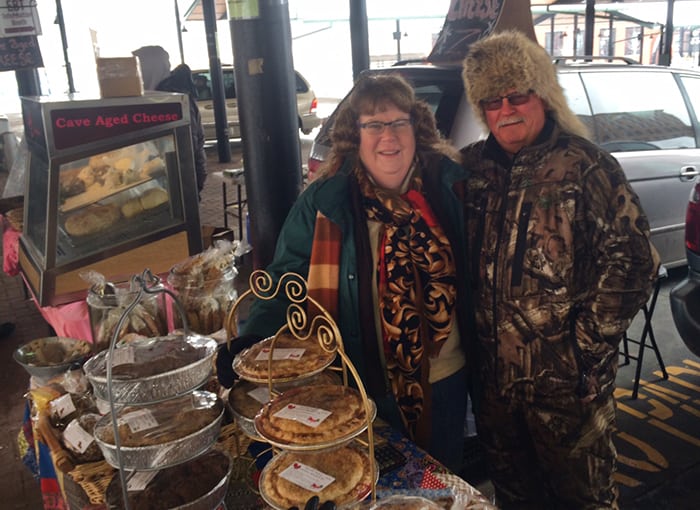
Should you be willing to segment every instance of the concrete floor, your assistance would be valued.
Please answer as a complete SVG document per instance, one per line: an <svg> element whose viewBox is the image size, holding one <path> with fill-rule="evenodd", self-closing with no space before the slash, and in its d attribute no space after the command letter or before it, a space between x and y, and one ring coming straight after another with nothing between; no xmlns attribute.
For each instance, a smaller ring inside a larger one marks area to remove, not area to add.
<svg viewBox="0 0 700 510"><path fill-rule="evenodd" d="M49 328L32 303L26 299L20 278L0 273L0 323L10 321L16 323L16 330L11 336L0 340L0 383L4 390L0 394L0 508L10 510L38 510L43 508L38 483L22 463L18 453L17 438L22 421L28 376L21 367L12 360L12 352L21 344L49 333ZM691 394L685 405L694 408L694 416L684 421L684 433L689 437L680 446L695 455L695 462L687 463L680 472L669 466L656 469L652 480L634 484L634 459L623 467L630 472L628 483L635 488L622 491L622 508L631 510L660 509L684 510L697 507L700 496L700 414L700 370L690 371L681 385ZM626 415L654 415L647 408L654 400L654 388L678 382L658 382L658 367L652 353L647 350L642 378L645 383L637 401L629 401L629 391L634 375L634 366L621 367L618 377L622 420L618 421L626 427L623 432L649 442L658 441L648 435L647 422L641 419L629 420ZM671 318L668 300L668 292L683 276L684 270L671 271L669 279L662 286L653 323L665 363L670 366L694 364L700 366L700 360L692 355L679 339ZM202 196L200 211L202 224L223 226L222 185L221 169L240 166L240 147L233 144L233 162L225 164L218 163L215 147L209 149L209 178ZM302 139L302 161L306 161L312 135ZM636 320L631 330L637 339L641 328L641 321ZM0 172L0 190L4 187L7 174ZM480 487L487 487L488 483L482 479L472 481ZM654 442L654 447L663 452L663 445Z"/></svg>

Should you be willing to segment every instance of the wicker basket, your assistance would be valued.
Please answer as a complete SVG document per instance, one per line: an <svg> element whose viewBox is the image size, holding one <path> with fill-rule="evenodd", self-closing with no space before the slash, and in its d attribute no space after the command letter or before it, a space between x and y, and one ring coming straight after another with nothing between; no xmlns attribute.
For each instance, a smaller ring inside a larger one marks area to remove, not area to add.
<svg viewBox="0 0 700 510"><path fill-rule="evenodd" d="M99 462L80 464L67 474L68 476L82 488L92 504L101 504L105 502L105 492L112 478L117 471L105 461L99 461Z"/></svg>

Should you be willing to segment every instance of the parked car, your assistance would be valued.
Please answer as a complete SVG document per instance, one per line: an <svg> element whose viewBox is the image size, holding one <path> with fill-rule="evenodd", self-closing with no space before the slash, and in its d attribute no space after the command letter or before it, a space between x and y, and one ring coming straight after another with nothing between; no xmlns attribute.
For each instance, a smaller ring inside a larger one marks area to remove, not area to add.
<svg viewBox="0 0 700 510"><path fill-rule="evenodd" d="M604 62L557 60L560 80L572 109L590 128L593 140L609 151L617 158L638 195L650 222L652 240L667 268L685 265L684 222L687 197L700 172L700 72L657 66L641 66L624 59L611 61L607 56ZM460 65L433 65L426 63L405 63L393 67L364 71L371 73L399 72L412 83L418 96L430 103L437 120L437 126L456 148L460 148L486 135L464 96ZM330 147L329 135L335 118L333 113L321 128L312 146L308 163L310 179L314 177L319 166L326 156Z"/></svg>
<svg viewBox="0 0 700 510"><path fill-rule="evenodd" d="M700 183L696 183L692 192L687 206L685 232L685 240L687 256L688 272L686 278L676 285L670 292L670 302L673 319L677 329L683 341L695 355L700 356Z"/></svg>
<svg viewBox="0 0 700 510"><path fill-rule="evenodd" d="M197 101L200 111L206 140L216 140L216 131L212 90L211 85L211 74L209 69L199 69L192 72L197 94ZM318 102L314 92L307 81L299 72L295 70L296 82L296 91L299 129L305 134L309 134L313 129L321 124L321 120L317 115ZM223 80L226 102L226 109L229 127L229 138L240 138L240 126L238 118L238 109L234 73L234 68L230 66L222 66Z"/></svg>

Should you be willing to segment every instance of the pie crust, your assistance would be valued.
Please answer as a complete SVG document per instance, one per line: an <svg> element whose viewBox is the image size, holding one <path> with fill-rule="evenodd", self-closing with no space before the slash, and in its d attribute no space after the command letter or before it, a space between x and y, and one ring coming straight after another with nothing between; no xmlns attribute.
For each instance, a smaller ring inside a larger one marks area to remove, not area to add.
<svg viewBox="0 0 700 510"><path fill-rule="evenodd" d="M375 480L372 480L369 456L365 451L350 445L339 448L314 452L294 452L286 451L273 457L263 469L260 480L260 488L261 494L267 503L279 509L287 509L293 506L303 508L308 499L315 495L323 502L332 501L339 507L345 504L363 500L371 491L372 486L376 481L377 472L375 468ZM280 476L281 472L296 463L304 464L336 479L319 492L313 492Z"/></svg>
<svg viewBox="0 0 700 510"><path fill-rule="evenodd" d="M365 430L376 414L374 403L370 399L371 415L368 419L361 395L356 389L337 385L314 385L293 388L276 397L262 408L255 419L255 428L260 437L274 445L288 449L305 449L318 448L340 444L358 435ZM330 414L314 427L293 419L277 416L282 411L289 411L294 406L304 406L329 412Z"/></svg>
<svg viewBox="0 0 700 510"><path fill-rule="evenodd" d="M290 334L281 334L275 343L275 349L303 349L301 356L295 359L273 359L271 373L269 373L268 366L269 361L268 354L273 341L272 337L263 340L238 354L233 363L233 369L242 378L254 382L267 383L270 379L274 382L281 382L312 375L322 371L332 363L336 355L335 351L330 352L325 350L314 336L303 341Z"/></svg>

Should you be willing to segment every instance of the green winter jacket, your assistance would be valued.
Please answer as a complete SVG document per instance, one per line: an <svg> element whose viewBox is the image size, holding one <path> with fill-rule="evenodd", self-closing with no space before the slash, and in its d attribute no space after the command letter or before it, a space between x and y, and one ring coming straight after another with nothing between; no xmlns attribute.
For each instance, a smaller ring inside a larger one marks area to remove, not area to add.
<svg viewBox="0 0 700 510"><path fill-rule="evenodd" d="M366 380L366 364L363 355L360 321L360 299L365 304L372 301L372 296L359 296L357 258L354 221L366 221L364 215L358 220L354 218L350 191L352 166L346 162L336 174L312 182L299 197L289 212L278 239L273 260L266 270L275 281L286 272L295 272L306 278L308 274L317 210L339 226L342 233L339 287L339 315L337 322L346 352L362 379ZM466 338L473 329L473 321L469 320L473 312L468 300L467 279L464 262L466 253L464 232L463 207L453 189L455 183L465 180L467 174L458 164L446 157L439 156L435 172L423 171L424 193L452 244L458 272L458 305L457 313L464 352L468 353ZM284 323L288 302L282 299L268 300L255 300L248 316L239 330L242 335L254 334L265 337L273 335Z"/></svg>

